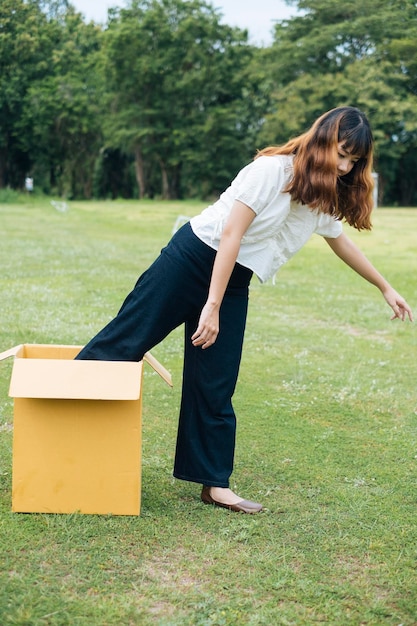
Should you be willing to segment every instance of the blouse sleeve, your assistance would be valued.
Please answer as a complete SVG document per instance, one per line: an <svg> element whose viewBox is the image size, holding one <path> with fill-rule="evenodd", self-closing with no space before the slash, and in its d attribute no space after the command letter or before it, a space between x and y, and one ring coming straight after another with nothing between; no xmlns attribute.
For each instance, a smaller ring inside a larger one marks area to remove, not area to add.
<svg viewBox="0 0 417 626"><path fill-rule="evenodd" d="M239 175L232 184L232 190L234 186L234 199L240 201L248 206L257 214L272 202L276 195L281 192L285 184L285 176L283 162L279 157L273 156L263 156L256 159L242 170Z"/></svg>
<svg viewBox="0 0 417 626"><path fill-rule="evenodd" d="M325 214L320 214L319 216L315 233L324 237L332 238L336 238L341 235L343 231L343 227L341 221L337 220L332 216Z"/></svg>

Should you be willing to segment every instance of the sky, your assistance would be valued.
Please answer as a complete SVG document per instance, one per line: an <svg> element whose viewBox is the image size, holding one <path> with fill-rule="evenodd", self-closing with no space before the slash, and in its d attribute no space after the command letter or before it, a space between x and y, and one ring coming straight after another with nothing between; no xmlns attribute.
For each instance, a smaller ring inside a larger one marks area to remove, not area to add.
<svg viewBox="0 0 417 626"><path fill-rule="evenodd" d="M274 20L288 19L296 14L296 10L286 5L285 0L208 0L211 4L223 14L223 22L231 26L236 26L249 31L250 42L257 45L269 45L272 40L272 32ZM107 19L107 8L117 6L125 6L125 2L121 0L70 0L79 12L83 14L87 21L91 20L101 23L105 23Z"/></svg>

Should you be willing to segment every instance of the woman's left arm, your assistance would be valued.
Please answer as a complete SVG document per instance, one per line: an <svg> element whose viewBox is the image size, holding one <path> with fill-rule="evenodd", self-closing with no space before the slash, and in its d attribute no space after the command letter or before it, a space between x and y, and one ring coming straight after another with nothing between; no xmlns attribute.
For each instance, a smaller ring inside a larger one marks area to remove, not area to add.
<svg viewBox="0 0 417 626"><path fill-rule="evenodd" d="M361 276L369 282L379 288L382 294L394 313L391 319L399 318L403 320L407 317L413 322L412 310L402 296L394 290L384 277L380 274L351 239L344 232L336 238L325 238L327 243L336 255Z"/></svg>

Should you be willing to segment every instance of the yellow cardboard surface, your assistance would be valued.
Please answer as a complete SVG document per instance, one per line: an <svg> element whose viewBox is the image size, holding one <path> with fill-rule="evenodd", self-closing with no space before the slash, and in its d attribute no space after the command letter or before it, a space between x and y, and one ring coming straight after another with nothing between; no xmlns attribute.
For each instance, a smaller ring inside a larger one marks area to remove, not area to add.
<svg viewBox="0 0 417 626"><path fill-rule="evenodd" d="M39 344L22 344L0 353L0 361L12 356L16 357L13 368L9 396L14 397L32 397L110 399L138 399L140 392L140 382L142 374L142 362L96 361L73 361L82 346L74 346ZM171 375L151 353L147 352L143 359L172 387ZM31 382L32 376L37 382ZM39 391L42 386L43 392Z"/></svg>
<svg viewBox="0 0 417 626"><path fill-rule="evenodd" d="M12 372L9 395L15 398L86 399L109 400L136 400L140 397L143 362L135 363L129 362L86 361L47 359L35 359L16 358Z"/></svg>
<svg viewBox="0 0 417 626"><path fill-rule="evenodd" d="M114 401L35 399L16 398L15 402L12 481L12 511L17 512L70 513L77 512L92 514L140 515L141 471L141 411L140 401Z"/></svg>
<svg viewBox="0 0 417 626"><path fill-rule="evenodd" d="M90 361L73 361L80 346L55 346L35 344L24 344L0 354L0 360L15 355L12 373L10 395L14 397L14 416L12 510L18 512L82 513L124 515L139 515L141 487L141 434L143 363ZM144 358L168 383L172 385L170 373L148 352Z"/></svg>

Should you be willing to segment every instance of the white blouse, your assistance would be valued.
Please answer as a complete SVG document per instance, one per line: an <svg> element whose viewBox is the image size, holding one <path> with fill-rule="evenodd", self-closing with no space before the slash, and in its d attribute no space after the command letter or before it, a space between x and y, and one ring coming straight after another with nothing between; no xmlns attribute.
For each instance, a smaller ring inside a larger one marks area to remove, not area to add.
<svg viewBox="0 0 417 626"><path fill-rule="evenodd" d="M237 259L238 263L252 270L262 283L267 280L303 246L314 233L330 238L337 238L342 232L342 223L333 217L292 201L289 194L283 191L293 176L292 155L260 156L242 169L216 202L208 207L199 215L191 219L190 223L194 233L205 243L217 250L223 229L235 200L241 201L255 212L256 216L243 237Z"/></svg>

